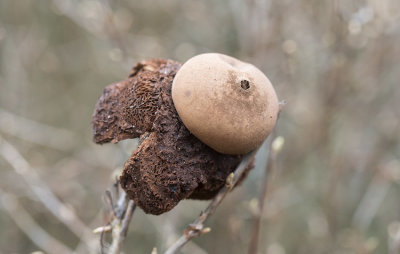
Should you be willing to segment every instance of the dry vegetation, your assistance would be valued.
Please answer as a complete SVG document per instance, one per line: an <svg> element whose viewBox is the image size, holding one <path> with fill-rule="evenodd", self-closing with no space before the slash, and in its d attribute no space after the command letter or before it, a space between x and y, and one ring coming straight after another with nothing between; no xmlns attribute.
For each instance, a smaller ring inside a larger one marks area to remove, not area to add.
<svg viewBox="0 0 400 254"><path fill-rule="evenodd" d="M288 103L278 123L277 134L285 139L285 144L276 160L274 173L269 180L260 225L259 253L274 254L305 253L363 254L368 253L398 253L400 232L400 2L395 0L282 0L167 1L55 0L0 0L0 253L27 253L40 250L50 253L86 253L99 247L98 236L91 231L109 220L104 199L105 188L110 189L122 165L137 144L136 140L124 141L116 145L97 146L93 144L90 122L94 106L104 86L125 78L134 64L144 58L161 57L184 61L193 55L205 52L221 52L255 64L265 72L275 86L279 97ZM247 253L254 218L260 209L258 200L268 153L265 146L257 153L256 166L242 186L229 195L206 224L212 231L186 245L181 253ZM136 208L124 247L125 253L151 253L154 246L160 251L170 246L208 203L203 201L184 201L169 213L158 216L148 216Z"/></svg>

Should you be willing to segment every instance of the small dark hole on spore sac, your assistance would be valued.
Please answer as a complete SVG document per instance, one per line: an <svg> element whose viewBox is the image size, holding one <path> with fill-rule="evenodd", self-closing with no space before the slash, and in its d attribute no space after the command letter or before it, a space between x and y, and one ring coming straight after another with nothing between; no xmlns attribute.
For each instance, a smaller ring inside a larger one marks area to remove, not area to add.
<svg viewBox="0 0 400 254"><path fill-rule="evenodd" d="M245 80L241 80L240 82L241 86L242 89L246 90L250 88L250 84L249 81L244 79Z"/></svg>

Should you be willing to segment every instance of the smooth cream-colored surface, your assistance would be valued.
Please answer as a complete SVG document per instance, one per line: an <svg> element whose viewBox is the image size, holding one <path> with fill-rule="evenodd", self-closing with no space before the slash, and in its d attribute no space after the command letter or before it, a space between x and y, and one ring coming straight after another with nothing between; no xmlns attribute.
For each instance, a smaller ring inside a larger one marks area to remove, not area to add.
<svg viewBox="0 0 400 254"><path fill-rule="evenodd" d="M244 154L260 146L272 130L276 122L279 109L278 100L275 91L267 77L255 66L225 55L214 53L209 53L196 56L188 60L177 73L172 86L172 99L179 115L188 130L207 145L219 152L227 154Z"/></svg>

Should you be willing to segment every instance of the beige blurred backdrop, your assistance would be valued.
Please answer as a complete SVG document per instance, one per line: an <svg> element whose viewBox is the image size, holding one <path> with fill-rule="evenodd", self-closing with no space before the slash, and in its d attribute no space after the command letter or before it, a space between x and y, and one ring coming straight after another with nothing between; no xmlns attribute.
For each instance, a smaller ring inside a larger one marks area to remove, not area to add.
<svg viewBox="0 0 400 254"><path fill-rule="evenodd" d="M279 98L287 103L279 120L276 133L286 141L276 161L276 168L270 178L265 209L262 218L259 253L273 254L314 253L355 254L396 252L400 239L400 2L396 0L248 0L199 1L157 0L138 1L120 0L0 0L0 253L29 253L42 250L40 242L55 250L88 253L87 245L99 245L99 236L91 234L91 230L105 223L104 190L112 188L113 178L135 147L135 140L100 146L92 144L90 122L94 106L105 85L127 78L130 68L138 61L153 57L169 58L183 62L192 56L206 52L220 52L253 63L267 75L276 88ZM268 151L263 147L257 156L256 167L245 182L228 196L208 223L213 230L184 247L182 253L246 253ZM134 214L125 245L125 253L150 253L154 246L160 251L166 249L207 205L205 201L182 201L172 212L159 216L145 215L139 208Z"/></svg>

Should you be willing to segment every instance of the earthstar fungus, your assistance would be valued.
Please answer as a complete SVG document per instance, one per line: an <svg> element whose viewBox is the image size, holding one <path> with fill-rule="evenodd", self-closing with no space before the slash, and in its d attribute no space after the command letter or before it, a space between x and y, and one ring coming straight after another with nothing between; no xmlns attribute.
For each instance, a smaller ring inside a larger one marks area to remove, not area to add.
<svg viewBox="0 0 400 254"><path fill-rule="evenodd" d="M120 180L121 185L131 199L147 213L156 215L169 211L183 199L212 199L224 185L228 175L233 172L242 159L243 155L231 155L219 153L201 141L189 131L182 121L175 108L171 91L174 78L181 67L180 63L171 60L159 59L152 59L145 61L139 62L132 70L127 80L112 84L104 88L103 92L96 105L92 120L94 142L101 144L109 142L115 143L124 139L139 138L139 145L126 162ZM243 180L253 167L253 163L247 169L241 180ZM244 88L248 85L244 82Z"/></svg>

